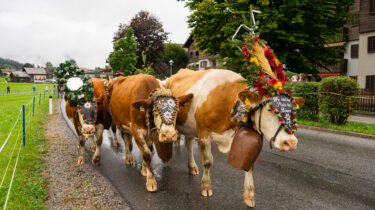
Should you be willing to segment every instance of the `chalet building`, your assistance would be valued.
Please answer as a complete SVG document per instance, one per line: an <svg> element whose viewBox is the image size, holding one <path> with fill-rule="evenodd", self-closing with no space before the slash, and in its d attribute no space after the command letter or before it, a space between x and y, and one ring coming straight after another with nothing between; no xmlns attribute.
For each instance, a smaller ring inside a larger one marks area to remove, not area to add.
<svg viewBox="0 0 375 210"><path fill-rule="evenodd" d="M349 10L352 14L350 23L344 25L343 32L339 38L334 42L326 45L328 47L345 47L345 52L342 56L342 60L339 64L329 67L331 71L329 72L325 70L320 70L321 75L347 75L357 80L361 88L375 91L375 0L355 0L354 5L350 6Z"/></svg>
<svg viewBox="0 0 375 210"><path fill-rule="evenodd" d="M14 82L30 82L30 75L29 75L25 72L21 70L20 71L16 71L11 73L9 76L11 81Z"/></svg>
<svg viewBox="0 0 375 210"><path fill-rule="evenodd" d="M36 83L43 82L48 78L46 70L43 68L23 68L23 70L22 71L28 75L29 75L29 81L27 82Z"/></svg>
<svg viewBox="0 0 375 210"><path fill-rule="evenodd" d="M187 49L187 51L189 59L189 65L188 63L189 68L200 70L203 70L211 68L216 68L217 62L216 63L217 57L218 56L212 56L204 53L196 48L193 35L190 35L182 47Z"/></svg>
<svg viewBox="0 0 375 210"><path fill-rule="evenodd" d="M18 71L15 69L2 69L1 71L4 76L6 77L10 77L11 73Z"/></svg>

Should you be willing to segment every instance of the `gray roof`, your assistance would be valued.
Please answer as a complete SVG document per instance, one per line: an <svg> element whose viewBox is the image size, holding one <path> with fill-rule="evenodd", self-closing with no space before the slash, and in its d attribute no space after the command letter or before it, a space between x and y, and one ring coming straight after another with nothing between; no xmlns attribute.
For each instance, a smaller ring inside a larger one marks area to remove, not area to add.
<svg viewBox="0 0 375 210"><path fill-rule="evenodd" d="M36 75L47 75L47 74L44 68L24 68L24 70L25 70L27 74Z"/></svg>
<svg viewBox="0 0 375 210"><path fill-rule="evenodd" d="M19 77L29 78L30 77L26 72L20 71L17 71L13 72L13 75L16 76L17 75Z"/></svg>

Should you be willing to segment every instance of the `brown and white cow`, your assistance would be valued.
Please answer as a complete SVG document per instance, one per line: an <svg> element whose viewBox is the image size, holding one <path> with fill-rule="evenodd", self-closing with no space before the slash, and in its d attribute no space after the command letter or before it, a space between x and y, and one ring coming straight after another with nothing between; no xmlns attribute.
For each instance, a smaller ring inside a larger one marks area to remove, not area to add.
<svg viewBox="0 0 375 210"><path fill-rule="evenodd" d="M132 165L133 163L131 152L132 145L131 136L133 136L138 147L142 153L143 159L141 174L147 177L146 188L149 191L157 191L157 184L151 166L151 161L153 153L153 141L149 138L149 134L145 119L146 113L152 113L153 116L151 120L158 133L158 140L163 143L172 142L176 142L177 138L177 132L175 128L175 122L169 125L164 123L160 114L155 108L154 103L163 103L159 106L167 105L167 101L173 104L175 100L171 101L167 99L164 101L150 98L148 94L153 93L163 97L172 99L171 90L165 89L153 76L142 74L125 77L121 76L111 82L108 90L110 97L110 112L114 123L121 132L124 140L126 152L125 153L126 165ZM182 95L178 98L180 109L184 107L192 98L192 94L187 95ZM156 89L160 89L154 92L152 91Z"/></svg>
<svg viewBox="0 0 375 210"><path fill-rule="evenodd" d="M108 112L108 95L107 97L105 86L108 81L104 79L99 79L93 78L89 80L92 84L94 89L94 97L97 103L97 116L94 116L94 112L92 112L93 107L94 103L87 101L85 105L80 107L82 111L81 113L78 109L77 104L70 104L66 97L65 100L67 101L66 108L66 113L68 117L72 120L76 131L78 136L78 145L77 145L80 150L80 155L78 159L78 164L85 164L85 151L84 147L86 140L90 138L93 139L95 135L94 145L91 145L91 149L95 152L92 158L92 162L94 165L98 165L100 161L100 152L103 136L103 130L108 129L111 123L110 116ZM84 123L83 113L87 114L85 118L88 122L88 124Z"/></svg>
<svg viewBox="0 0 375 210"><path fill-rule="evenodd" d="M166 88L170 88L177 97L188 94L193 94L194 96L189 106L186 106L181 109L178 115L176 128L185 135L186 145L188 152L188 166L190 174L194 175L199 173L193 154L193 139L198 136L204 170L201 182L201 192L202 196L210 196L213 194L209 172L213 162L213 158L211 152L211 143L215 141L220 152L227 154L230 150L236 126L230 119L230 112L235 101L240 98L239 94L245 94L251 102L252 109L265 100L264 97L248 90L246 84L240 82L245 79L239 74L226 70L220 70L214 69L203 71L194 71L186 69L181 69L178 73L174 75L167 81ZM269 110L269 106L255 111L255 123L259 128L259 118L261 111L261 129L266 139L270 140L274 136L278 129L280 124L275 114ZM283 130L281 130L274 141L272 141L273 146L281 151L287 151L296 149L298 139L293 135L289 135ZM251 207L255 206L253 178L252 171L252 166L249 171L245 172L243 199L246 204Z"/></svg>

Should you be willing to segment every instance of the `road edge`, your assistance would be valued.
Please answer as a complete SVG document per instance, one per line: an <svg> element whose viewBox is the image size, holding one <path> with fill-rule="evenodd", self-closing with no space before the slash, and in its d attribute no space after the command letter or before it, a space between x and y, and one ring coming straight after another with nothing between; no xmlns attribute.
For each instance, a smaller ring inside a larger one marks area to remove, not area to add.
<svg viewBox="0 0 375 210"><path fill-rule="evenodd" d="M364 134L360 133L345 131L335 130L326 128L311 126L303 125L299 124L299 126L300 128L309 129L320 131L323 131L338 134L347 135L357 137L367 138L370 139L375 140L375 135Z"/></svg>

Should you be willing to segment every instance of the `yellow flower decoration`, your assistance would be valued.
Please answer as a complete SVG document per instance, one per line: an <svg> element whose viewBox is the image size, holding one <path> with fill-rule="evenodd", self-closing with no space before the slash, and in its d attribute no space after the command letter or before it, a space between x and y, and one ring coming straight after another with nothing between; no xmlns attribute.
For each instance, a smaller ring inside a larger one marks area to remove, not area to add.
<svg viewBox="0 0 375 210"><path fill-rule="evenodd" d="M283 86L282 88L282 83L281 82L277 82L274 86L275 89L282 90Z"/></svg>
<svg viewBox="0 0 375 210"><path fill-rule="evenodd" d="M280 64L279 60L276 58L274 59L276 66L279 66Z"/></svg>
<svg viewBox="0 0 375 210"><path fill-rule="evenodd" d="M259 62L256 57L251 57L250 60L250 62L254 63L258 66L259 66Z"/></svg>

